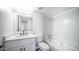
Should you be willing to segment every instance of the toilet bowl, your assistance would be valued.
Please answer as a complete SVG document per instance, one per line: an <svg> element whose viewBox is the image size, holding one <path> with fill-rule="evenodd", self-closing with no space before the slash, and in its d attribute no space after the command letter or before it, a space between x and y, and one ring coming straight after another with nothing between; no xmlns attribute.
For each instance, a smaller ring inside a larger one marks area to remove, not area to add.
<svg viewBox="0 0 79 59"><path fill-rule="evenodd" d="M40 51L49 51L49 47L48 44L45 43L45 42L41 42L37 45L39 45Z"/></svg>
<svg viewBox="0 0 79 59"><path fill-rule="evenodd" d="M36 49L39 49L41 51L49 51L49 45L43 41L43 40L42 36L38 36L40 37L37 37L36 42Z"/></svg>

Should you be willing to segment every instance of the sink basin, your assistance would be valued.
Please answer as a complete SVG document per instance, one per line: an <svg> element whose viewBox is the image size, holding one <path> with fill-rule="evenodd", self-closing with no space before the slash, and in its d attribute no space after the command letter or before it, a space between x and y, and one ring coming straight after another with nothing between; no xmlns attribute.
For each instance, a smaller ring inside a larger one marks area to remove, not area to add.
<svg viewBox="0 0 79 59"><path fill-rule="evenodd" d="M25 38L28 38L37 37L37 35L31 34L27 35L14 35L10 37L6 38L6 41L13 40L17 40Z"/></svg>

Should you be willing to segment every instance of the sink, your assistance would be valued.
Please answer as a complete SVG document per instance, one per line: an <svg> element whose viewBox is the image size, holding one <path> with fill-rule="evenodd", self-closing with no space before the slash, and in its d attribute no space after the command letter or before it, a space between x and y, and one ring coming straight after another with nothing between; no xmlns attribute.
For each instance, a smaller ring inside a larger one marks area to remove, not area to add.
<svg viewBox="0 0 79 59"><path fill-rule="evenodd" d="M26 35L14 35L10 37L6 38L6 41L13 40L17 40L25 38L29 38L36 37L38 36L33 34L30 34Z"/></svg>

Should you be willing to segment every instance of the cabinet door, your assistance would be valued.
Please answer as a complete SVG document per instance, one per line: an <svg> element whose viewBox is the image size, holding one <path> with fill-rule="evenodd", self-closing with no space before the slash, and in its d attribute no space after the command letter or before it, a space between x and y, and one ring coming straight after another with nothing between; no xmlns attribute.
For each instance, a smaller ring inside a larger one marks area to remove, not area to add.
<svg viewBox="0 0 79 59"><path fill-rule="evenodd" d="M15 47L25 45L32 43L36 42L35 41L35 38L24 38L26 39L22 39L10 41L5 42L5 48L8 48L6 49Z"/></svg>
<svg viewBox="0 0 79 59"><path fill-rule="evenodd" d="M35 51L35 47L36 48L34 43L33 43L26 45L23 47L24 51Z"/></svg>

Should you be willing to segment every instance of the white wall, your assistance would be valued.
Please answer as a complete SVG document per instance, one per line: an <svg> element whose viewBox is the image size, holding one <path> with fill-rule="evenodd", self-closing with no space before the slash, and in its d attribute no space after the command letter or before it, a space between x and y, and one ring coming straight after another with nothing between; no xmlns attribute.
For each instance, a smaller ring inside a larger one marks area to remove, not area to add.
<svg viewBox="0 0 79 59"><path fill-rule="evenodd" d="M43 16L40 12L34 11L33 16L33 32L34 34L43 35Z"/></svg>
<svg viewBox="0 0 79 59"><path fill-rule="evenodd" d="M79 50L79 9L75 9L75 10L69 12L59 16L57 16L54 18L53 19L53 24L52 28L53 32L52 30L53 34L54 40L53 38L50 42L52 43L50 43L51 47L54 47L58 49L59 50ZM52 49L53 51L53 48Z"/></svg>
<svg viewBox="0 0 79 59"><path fill-rule="evenodd" d="M1 8L0 11L0 43L2 43L2 36L5 35L10 34L14 32L13 25L13 15L11 9L5 8Z"/></svg>

